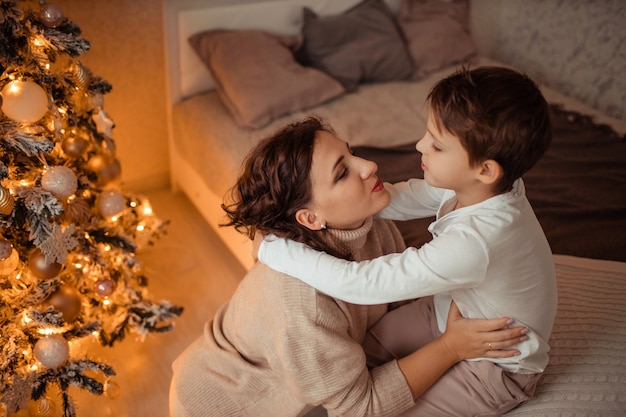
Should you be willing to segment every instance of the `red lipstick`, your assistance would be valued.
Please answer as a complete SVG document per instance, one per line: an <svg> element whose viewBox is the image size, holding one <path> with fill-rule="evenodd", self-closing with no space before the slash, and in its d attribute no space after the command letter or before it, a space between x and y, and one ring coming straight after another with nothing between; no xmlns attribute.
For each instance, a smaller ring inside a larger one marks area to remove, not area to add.
<svg viewBox="0 0 626 417"><path fill-rule="evenodd" d="M383 188L384 190L384 184L378 178L372 190L372 192L377 192L382 190Z"/></svg>

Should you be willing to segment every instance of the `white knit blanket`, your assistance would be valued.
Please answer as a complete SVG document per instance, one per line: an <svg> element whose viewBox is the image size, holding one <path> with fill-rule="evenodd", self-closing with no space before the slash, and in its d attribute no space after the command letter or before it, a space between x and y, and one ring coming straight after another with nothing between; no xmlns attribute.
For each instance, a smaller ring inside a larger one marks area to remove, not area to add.
<svg viewBox="0 0 626 417"><path fill-rule="evenodd" d="M557 316L550 341L550 361L532 399L506 415L508 417L554 417L558 416L577 417L611 416L620 417L626 416L626 264L622 263L591 260L555 255L559 299Z"/></svg>

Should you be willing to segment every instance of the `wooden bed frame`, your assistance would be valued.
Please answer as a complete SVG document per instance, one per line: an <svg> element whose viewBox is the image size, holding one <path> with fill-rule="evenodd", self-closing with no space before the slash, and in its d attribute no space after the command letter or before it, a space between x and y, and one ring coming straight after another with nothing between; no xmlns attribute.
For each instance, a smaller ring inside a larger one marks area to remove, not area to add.
<svg viewBox="0 0 626 417"><path fill-rule="evenodd" d="M222 196L216 195L189 164L177 151L175 135L172 120L172 106L189 95L212 88L209 74L186 41L190 34L205 27L207 22L211 22L213 17L208 6L234 5L245 2L240 1L166 0L164 4L165 45L167 67L168 101L167 107L171 186L174 191L181 191L185 193L216 233L246 270L251 268L253 261L251 254L251 242L232 228L219 227L219 223L224 219L224 213L221 208Z"/></svg>

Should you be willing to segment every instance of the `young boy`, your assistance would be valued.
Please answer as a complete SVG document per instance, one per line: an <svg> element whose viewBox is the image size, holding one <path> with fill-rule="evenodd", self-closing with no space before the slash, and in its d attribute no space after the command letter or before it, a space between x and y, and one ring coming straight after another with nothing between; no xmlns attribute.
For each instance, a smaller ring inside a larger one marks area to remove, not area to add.
<svg viewBox="0 0 626 417"><path fill-rule="evenodd" d="M522 355L502 360L482 359L476 362L460 362L416 403L416 410L427 415L471 415L490 412L500 415L531 396L539 376L548 364L548 340L556 313L557 297L555 273L550 247L526 197L522 177L543 155L552 140L548 105L534 82L524 75L506 68L481 67L471 70L463 69L437 83L428 96L429 112L427 131L416 147L422 154L423 179L414 179L393 185L385 184L392 197L390 205L380 213L381 217L400 220L436 215L436 220L428 227L434 239L421 247L363 262L351 262L338 259L295 242L268 236L259 246L258 259L273 268L296 277L325 293L352 303L377 304L428 296L389 314L404 314L408 328L385 330L384 321L370 336L368 343L375 341L392 356L401 356L407 344L423 343L443 331L451 299L455 301L464 316L470 318L514 317L516 324L529 327L528 339L517 347ZM322 234L327 223L331 226L332 214L312 206ZM432 327L424 319L432 319ZM459 400L464 392L466 400Z"/></svg>

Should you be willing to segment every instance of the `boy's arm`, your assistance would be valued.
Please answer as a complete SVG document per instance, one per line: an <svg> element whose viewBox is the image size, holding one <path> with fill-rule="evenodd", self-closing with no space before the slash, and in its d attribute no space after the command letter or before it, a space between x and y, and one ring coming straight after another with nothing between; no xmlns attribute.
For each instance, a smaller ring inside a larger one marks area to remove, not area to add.
<svg viewBox="0 0 626 417"><path fill-rule="evenodd" d="M363 262L352 262L336 258L323 252L317 251L301 243L268 235L261 244L258 253L258 259L273 269L297 278L326 294L345 301L357 304L378 304L410 299L477 285L485 274L487 266L487 253L482 240L469 231L456 231L440 237L418 249L410 247L403 252L391 254Z"/></svg>
<svg viewBox="0 0 626 417"><path fill-rule="evenodd" d="M396 220L408 220L412 219L430 217L435 215L444 196L445 190L430 186L422 179L410 179L407 181L393 184L389 183L384 183L385 187L391 195L391 203L376 216L382 218Z"/></svg>

